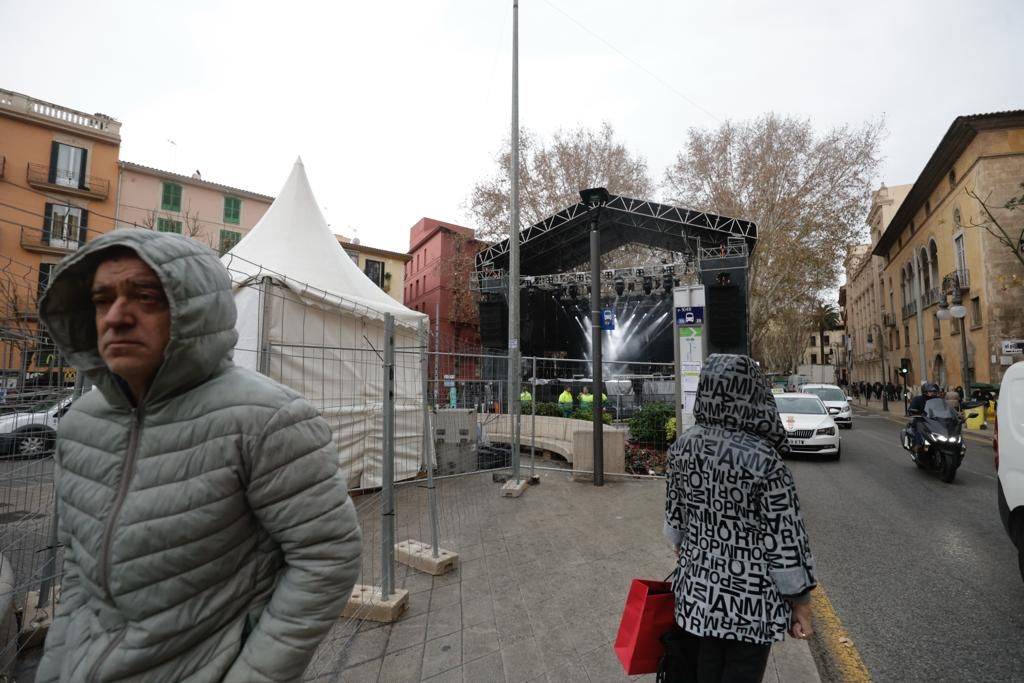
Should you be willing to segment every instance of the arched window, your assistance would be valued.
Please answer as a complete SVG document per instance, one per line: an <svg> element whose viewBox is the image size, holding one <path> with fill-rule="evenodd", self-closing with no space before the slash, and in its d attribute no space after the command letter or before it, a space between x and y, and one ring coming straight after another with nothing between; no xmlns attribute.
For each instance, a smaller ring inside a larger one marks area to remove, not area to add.
<svg viewBox="0 0 1024 683"><path fill-rule="evenodd" d="M941 287L939 271L937 245L934 239L930 239L928 246L928 259L929 269L931 277L932 287Z"/></svg>
<svg viewBox="0 0 1024 683"><path fill-rule="evenodd" d="M930 272L928 253L926 249L923 246L918 253L918 267L921 272L921 284L923 292L926 293L932 288L932 280Z"/></svg>

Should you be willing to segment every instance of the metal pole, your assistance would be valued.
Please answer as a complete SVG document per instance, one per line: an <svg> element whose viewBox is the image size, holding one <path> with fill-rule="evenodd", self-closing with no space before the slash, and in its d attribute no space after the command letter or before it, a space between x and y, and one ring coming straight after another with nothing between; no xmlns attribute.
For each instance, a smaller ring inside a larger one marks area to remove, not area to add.
<svg viewBox="0 0 1024 683"><path fill-rule="evenodd" d="M47 557L43 566L43 578L40 584L37 604L41 609L49 605L55 576L57 547L59 542L58 533L58 524L57 501L55 496L47 549ZM72 396L74 401L82 395L84 388L84 378L82 372L77 372Z"/></svg>
<svg viewBox="0 0 1024 683"><path fill-rule="evenodd" d="M590 239L591 279L591 315L593 374L593 401L592 405L593 421L593 440L594 486L604 486L603 450L603 429L601 396L602 376L601 320L600 299L601 284L600 275L600 235L598 229L598 208L593 208L594 214L592 218Z"/></svg>
<svg viewBox="0 0 1024 683"><path fill-rule="evenodd" d="M530 456L531 460L530 467L530 477L535 476L535 455L536 417L537 395L536 385L537 371L537 359L535 355L532 360L531 394L532 398L531 405L531 437Z"/></svg>
<svg viewBox="0 0 1024 683"><path fill-rule="evenodd" d="M394 591L394 429L394 317L386 313L384 325L385 341L384 345L383 390L383 439L382 524L382 595L386 600Z"/></svg>
<svg viewBox="0 0 1024 683"><path fill-rule="evenodd" d="M439 544L438 513L433 471L435 465L432 450L432 438L430 425L428 355L427 351L429 340L429 331L425 322L421 322L420 331L423 342L421 354L422 379L423 383L423 452L427 462L427 478L429 511L431 523L431 535L432 557L436 560L439 556Z"/></svg>
<svg viewBox="0 0 1024 683"><path fill-rule="evenodd" d="M520 361L519 337L520 327L519 294L520 274L519 251L519 152L518 97L518 0L513 0L513 77L510 170L511 180L511 212L509 246L509 284L508 289L509 311L508 370L508 402L510 418L512 422L511 456L512 474L516 483L520 482L520 421L519 417L520 377Z"/></svg>
<svg viewBox="0 0 1024 683"><path fill-rule="evenodd" d="M961 368L962 386L966 397L970 392L967 342L966 311L964 311L964 317L960 319L960 334ZM954 272L953 280L952 284L954 288L952 301L953 305L958 305L962 307L962 298L961 285L958 272Z"/></svg>
<svg viewBox="0 0 1024 683"><path fill-rule="evenodd" d="M440 319L440 304L438 301L435 306L435 350L438 354L434 360L434 402L435 408L439 403L439 386L440 388L439 376L440 368L439 368L441 356L439 355L441 350Z"/></svg>

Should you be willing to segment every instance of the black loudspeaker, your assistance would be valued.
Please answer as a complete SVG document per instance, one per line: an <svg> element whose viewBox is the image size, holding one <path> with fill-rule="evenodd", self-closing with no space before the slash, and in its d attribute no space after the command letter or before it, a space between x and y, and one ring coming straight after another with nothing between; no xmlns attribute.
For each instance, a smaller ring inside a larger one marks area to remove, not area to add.
<svg viewBox="0 0 1024 683"><path fill-rule="evenodd" d="M716 259L713 266L702 270L701 277L705 290L704 330L707 337L707 353L749 354L749 313L747 295L747 273L743 259Z"/></svg>
<svg viewBox="0 0 1024 683"><path fill-rule="evenodd" d="M503 298L495 301L483 301L479 304L480 318L480 336L482 347L490 349L506 349L508 344L508 307Z"/></svg>

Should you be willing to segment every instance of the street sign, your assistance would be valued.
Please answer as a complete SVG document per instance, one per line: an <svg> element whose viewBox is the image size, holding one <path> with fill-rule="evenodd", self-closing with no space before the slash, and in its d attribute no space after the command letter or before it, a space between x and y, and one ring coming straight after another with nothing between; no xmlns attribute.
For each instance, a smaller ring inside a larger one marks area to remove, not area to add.
<svg viewBox="0 0 1024 683"><path fill-rule="evenodd" d="M613 309L603 309L601 317L601 327L602 331L613 331L615 328L615 317Z"/></svg>
<svg viewBox="0 0 1024 683"><path fill-rule="evenodd" d="M679 338L698 338L702 337L703 327L679 327Z"/></svg>
<svg viewBox="0 0 1024 683"><path fill-rule="evenodd" d="M1024 354L1024 340L1004 340L1001 342L1002 350L1002 354L1007 355L1015 355Z"/></svg>
<svg viewBox="0 0 1024 683"><path fill-rule="evenodd" d="M444 382L444 386L449 387L455 387L455 375L451 374L445 374L443 377Z"/></svg>
<svg viewBox="0 0 1024 683"><path fill-rule="evenodd" d="M703 325L704 306L686 306L684 307L676 307L676 321L678 326L691 325Z"/></svg>

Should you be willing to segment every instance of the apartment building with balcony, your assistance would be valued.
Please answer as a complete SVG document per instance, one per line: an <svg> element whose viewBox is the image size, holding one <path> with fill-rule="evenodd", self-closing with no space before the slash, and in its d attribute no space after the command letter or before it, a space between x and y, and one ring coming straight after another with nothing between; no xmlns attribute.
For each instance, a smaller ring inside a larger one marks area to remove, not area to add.
<svg viewBox="0 0 1024 683"><path fill-rule="evenodd" d="M871 206L866 220L870 242L855 246L845 258L846 281L844 311L849 348L848 363L851 381L882 382L896 381L892 363L892 353L899 341L895 326L898 313L895 298L886 294L891 289L886 286L883 258L871 253L912 187L908 184L889 187L884 184L872 194Z"/></svg>
<svg viewBox="0 0 1024 683"><path fill-rule="evenodd" d="M134 163L123 161L118 164L118 186L117 219L119 227L138 227L186 235L201 242L222 253L234 246L263 216L273 201L273 197L205 180L197 170L191 177Z"/></svg>
<svg viewBox="0 0 1024 683"><path fill-rule="evenodd" d="M120 122L104 114L90 114L15 92L0 89L0 366L7 370L20 369L22 373L41 366L52 356L52 348L36 326L36 305L54 266L97 235L113 229L115 223L117 166L120 143Z"/></svg>
<svg viewBox="0 0 1024 683"><path fill-rule="evenodd" d="M408 254L371 247L363 245L358 239L335 235L345 251L361 271L375 284L399 303L403 303L403 299L406 267L412 257Z"/></svg>
<svg viewBox="0 0 1024 683"><path fill-rule="evenodd" d="M955 119L873 248L872 255L882 259L883 302L888 356L893 367L909 363L908 385L931 381L943 385L960 386L965 365L969 383L999 383L1006 367L1024 356L1006 353L1003 342L1024 339L1024 275L1019 238L1024 232L1024 211L1005 209L1007 200L1024 194L1024 110L964 116ZM935 314L949 303L957 292L967 313L963 319L942 320ZM985 205L1011 238L1011 245L1001 241Z"/></svg>

